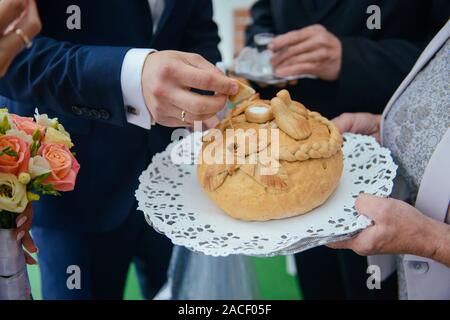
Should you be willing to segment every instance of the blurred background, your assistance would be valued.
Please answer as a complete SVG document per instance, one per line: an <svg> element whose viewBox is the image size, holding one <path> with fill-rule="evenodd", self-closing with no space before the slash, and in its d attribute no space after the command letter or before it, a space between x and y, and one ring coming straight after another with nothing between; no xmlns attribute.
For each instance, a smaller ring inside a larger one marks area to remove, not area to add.
<svg viewBox="0 0 450 320"><path fill-rule="evenodd" d="M222 54L223 62L227 65L231 64L234 55L242 49L244 45L244 34L246 25L250 23L250 17L249 10L251 6L256 0L213 0L214 8L214 19L218 25L221 42L219 47ZM254 259L257 270L257 274L260 288L263 299L301 299L301 292L296 278L294 265L289 264L284 256L264 259L258 258ZM129 300L142 299L139 288L134 267L132 264L130 267L124 298ZM39 266L29 267L29 273L32 289L34 299L41 299Z"/></svg>
<svg viewBox="0 0 450 320"><path fill-rule="evenodd" d="M230 65L233 59L233 56L237 53L244 47L245 37L245 27L250 23L251 19L249 9L257 0L213 0L214 12L214 18L219 28L219 34L221 38L221 42L219 48L222 54L222 59L225 64Z"/></svg>

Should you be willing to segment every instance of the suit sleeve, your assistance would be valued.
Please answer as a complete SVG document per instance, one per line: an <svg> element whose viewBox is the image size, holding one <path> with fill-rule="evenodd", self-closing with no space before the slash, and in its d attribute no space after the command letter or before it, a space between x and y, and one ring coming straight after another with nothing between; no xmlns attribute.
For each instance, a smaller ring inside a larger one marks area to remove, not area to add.
<svg viewBox="0 0 450 320"><path fill-rule="evenodd" d="M218 29L216 24L213 20L213 9L211 0L200 0L195 2L195 8L193 8L192 15L187 26L183 39L182 46L183 50L188 52L197 53L201 55L210 62L215 64L217 62L221 60L221 55L218 49L218 47L220 40L218 33Z"/></svg>
<svg viewBox="0 0 450 320"><path fill-rule="evenodd" d="M30 105L44 106L56 112L79 116L91 120L96 120L116 125L123 126L127 123L120 81L122 63L125 55L130 48L122 47L92 46L74 45L70 43L58 41L44 36L40 36L33 40L33 47L21 53L14 61L5 77L0 80L0 94L10 99Z"/></svg>
<svg viewBox="0 0 450 320"><path fill-rule="evenodd" d="M253 21L246 29L246 45L253 45L253 39L255 34L262 33L275 33L274 20L273 22L272 10L270 0L259 0L252 6L251 10L251 14Z"/></svg>
<svg viewBox="0 0 450 320"><path fill-rule="evenodd" d="M393 92L393 89L397 87L413 66L425 45L425 43L415 43L399 39L387 39L379 41L375 41L360 37L341 38L343 50L341 72L337 83L338 89L338 101L346 101L346 97L353 97L352 105L358 105L366 111L374 113L379 113L381 108L389 99ZM345 109L347 106L341 105Z"/></svg>
<svg viewBox="0 0 450 320"><path fill-rule="evenodd" d="M450 7L449 2L441 0L435 0L430 2L428 7L429 11L424 13L426 21L422 40L416 41L394 38L386 38L376 41L361 37L345 37L341 38L343 50L341 73L338 82L340 100L345 101L345 96L351 96L356 104L364 107L367 112L380 113L380 106L384 106L389 100L393 92L407 75L428 43L446 23Z"/></svg>

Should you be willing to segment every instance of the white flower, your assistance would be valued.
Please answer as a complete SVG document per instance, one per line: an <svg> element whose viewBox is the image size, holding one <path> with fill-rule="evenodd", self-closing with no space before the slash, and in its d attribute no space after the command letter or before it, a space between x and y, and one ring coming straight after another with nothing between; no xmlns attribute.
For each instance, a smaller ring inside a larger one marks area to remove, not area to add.
<svg viewBox="0 0 450 320"><path fill-rule="evenodd" d="M47 114L39 114L38 110L36 107L34 118L35 116L36 123L40 125L48 128L49 127L53 127L53 128L57 127L58 122L58 118L52 118L54 119L49 118Z"/></svg>
<svg viewBox="0 0 450 320"><path fill-rule="evenodd" d="M35 110L35 117L36 123L47 128L46 132L46 136L48 135L44 141L48 143L52 142L57 143L61 143L66 144L70 148L73 146L70 135L65 129L63 125L58 122L58 118L52 118L54 119L49 118L47 114L39 114L37 107Z"/></svg>
<svg viewBox="0 0 450 320"><path fill-rule="evenodd" d="M20 138L26 142L30 144L32 143L32 136L29 135L24 132L17 129L8 129L10 130L6 131L6 135L11 136L15 136L19 138Z"/></svg>
<svg viewBox="0 0 450 320"><path fill-rule="evenodd" d="M41 156L36 156L31 158L30 157L29 164L29 170L28 170L32 178L51 172L51 168L49 164L46 159Z"/></svg>
<svg viewBox="0 0 450 320"><path fill-rule="evenodd" d="M70 138L70 136L69 132L66 131L62 124L58 123L58 131Z"/></svg>
<svg viewBox="0 0 450 320"><path fill-rule="evenodd" d="M55 129L51 127L47 128L45 136L43 142L46 143L54 143L65 144L69 149L73 147L74 145L71 140L70 135L67 135L62 132Z"/></svg>
<svg viewBox="0 0 450 320"><path fill-rule="evenodd" d="M10 211L8 212L22 213L25 209L28 203L27 193L26 190L26 186L19 182L18 178L15 175L7 173L0 173L0 210Z"/></svg>

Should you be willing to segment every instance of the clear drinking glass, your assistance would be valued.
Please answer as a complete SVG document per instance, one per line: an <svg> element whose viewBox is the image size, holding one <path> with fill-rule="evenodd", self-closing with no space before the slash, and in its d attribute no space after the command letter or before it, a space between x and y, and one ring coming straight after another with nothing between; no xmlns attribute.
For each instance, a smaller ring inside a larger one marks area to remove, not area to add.
<svg viewBox="0 0 450 320"><path fill-rule="evenodd" d="M258 58L259 60L257 64L257 70L255 70L255 73L263 77L272 77L273 71L270 61L273 53L268 48L268 46L271 42L274 39L275 35L271 33L259 33L254 36L254 42L259 53Z"/></svg>
<svg viewBox="0 0 450 320"><path fill-rule="evenodd" d="M264 50L268 50L268 46L271 42L274 39L275 35L271 33L259 33L255 35L254 36L254 42L259 52L266 51Z"/></svg>

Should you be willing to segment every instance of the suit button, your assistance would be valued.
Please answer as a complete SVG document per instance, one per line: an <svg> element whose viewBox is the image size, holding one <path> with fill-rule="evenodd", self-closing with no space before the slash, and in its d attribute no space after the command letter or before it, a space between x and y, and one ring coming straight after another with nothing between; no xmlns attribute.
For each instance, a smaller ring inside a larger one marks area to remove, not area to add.
<svg viewBox="0 0 450 320"><path fill-rule="evenodd" d="M90 117L91 115L91 110L85 107L83 107L82 109L81 107L82 114L87 117Z"/></svg>
<svg viewBox="0 0 450 320"><path fill-rule="evenodd" d="M100 115L101 119L106 120L108 120L110 117L110 113L106 110L102 109L101 111L100 109Z"/></svg>
<svg viewBox="0 0 450 320"><path fill-rule="evenodd" d="M94 109L92 110L91 111L91 116L96 119L100 119L101 117L100 112Z"/></svg>
<svg viewBox="0 0 450 320"><path fill-rule="evenodd" d="M76 106L72 106L72 112L77 115L81 115L82 114L82 110L78 107Z"/></svg>
<svg viewBox="0 0 450 320"><path fill-rule="evenodd" d="M427 262L411 261L408 263L408 267L418 274L423 274L427 273L429 269L429 265Z"/></svg>

